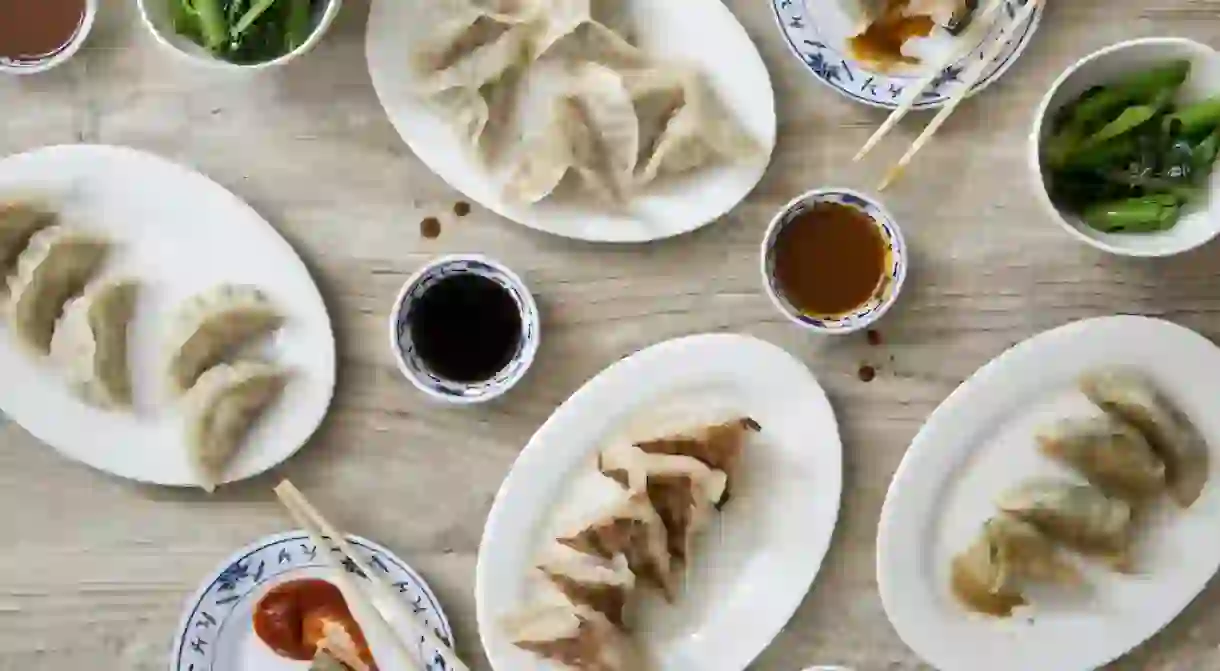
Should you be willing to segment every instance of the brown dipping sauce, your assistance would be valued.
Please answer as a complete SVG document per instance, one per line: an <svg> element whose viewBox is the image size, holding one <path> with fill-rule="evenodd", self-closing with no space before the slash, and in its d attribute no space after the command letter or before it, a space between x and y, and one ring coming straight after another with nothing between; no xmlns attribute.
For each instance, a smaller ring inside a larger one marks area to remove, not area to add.
<svg viewBox="0 0 1220 671"><path fill-rule="evenodd" d="M354 641L362 660L375 668L375 664L361 629L354 619L339 589L331 583L321 579L304 579L282 583L266 593L256 605L253 622L256 635L277 654L288 659L303 661L313 660L318 650L318 643L324 639L323 624L328 622L341 625Z"/></svg>
<svg viewBox="0 0 1220 671"><path fill-rule="evenodd" d="M867 215L855 209L835 203L820 203L793 218L779 233L774 250L775 272L778 288L798 312L813 317L834 317L850 312L868 302L874 295L885 274L886 263L889 252L877 224Z"/></svg>
<svg viewBox="0 0 1220 671"><path fill-rule="evenodd" d="M936 24L931 17L923 15L909 16L903 13L910 0L888 0L884 14L869 24L865 31L849 40L849 47L853 56L859 60L873 64L883 69L899 64L918 64L920 59L903 54L903 48L910 39L929 36Z"/></svg>
<svg viewBox="0 0 1220 671"><path fill-rule="evenodd" d="M57 54L71 43L80 29L86 12L86 0L0 0L0 60L23 62L37 61Z"/></svg>

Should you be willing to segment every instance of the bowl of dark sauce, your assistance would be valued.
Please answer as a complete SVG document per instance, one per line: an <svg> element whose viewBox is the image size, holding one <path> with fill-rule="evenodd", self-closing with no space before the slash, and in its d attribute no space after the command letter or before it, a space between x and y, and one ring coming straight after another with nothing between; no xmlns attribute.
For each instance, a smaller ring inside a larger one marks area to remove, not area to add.
<svg viewBox="0 0 1220 671"><path fill-rule="evenodd" d="M98 4L97 0L0 0L0 74L32 74L48 70L70 59L79 49L87 38L95 18Z"/></svg>
<svg viewBox="0 0 1220 671"><path fill-rule="evenodd" d="M524 377L538 350L540 319L536 302L521 279L507 267L482 255L457 255L434 260L407 280L395 303L390 322L390 342L399 369L416 387L437 400L457 404L476 404L502 396Z"/></svg>
<svg viewBox="0 0 1220 671"><path fill-rule="evenodd" d="M789 202L772 221L762 246L762 275L767 292L775 305L789 320L810 330L830 334L846 334L865 329L883 316L896 300L907 275L907 256L903 236L893 218L880 203L858 192L847 189L821 189L806 193Z"/></svg>

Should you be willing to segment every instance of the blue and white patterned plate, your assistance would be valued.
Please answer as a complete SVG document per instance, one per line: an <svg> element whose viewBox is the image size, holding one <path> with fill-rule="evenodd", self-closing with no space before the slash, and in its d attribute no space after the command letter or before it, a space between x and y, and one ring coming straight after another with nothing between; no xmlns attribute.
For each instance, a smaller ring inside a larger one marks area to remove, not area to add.
<svg viewBox="0 0 1220 671"><path fill-rule="evenodd" d="M324 578L331 570L305 532L294 531L264 538L239 551L214 573L189 601L175 636L169 671L303 671L309 663L283 659L269 650L253 633L252 614L258 599L271 588L286 581L307 578ZM452 631L435 595L419 575L386 548L358 536L348 536L349 540L364 556L368 563L394 586L426 626L433 627L437 637L447 643L452 642ZM421 640L417 659L429 659L425 671L446 671L446 665L436 650L425 648ZM346 571L362 578L364 574L348 559Z"/></svg>
<svg viewBox="0 0 1220 671"><path fill-rule="evenodd" d="M839 3L825 0L772 0L774 11L781 30L793 51L806 65L816 79L848 98L872 106L887 108L896 108L905 87L928 73L913 66L884 73L873 70L849 56L846 43L853 30L853 23ZM998 32L1015 20L1017 11L1027 0L1005 0L1005 6L987 38L977 45L962 59L942 71L915 105L914 110L939 108L960 91L963 85L959 78L969 62L984 58L985 47ZM1028 45L1041 20L1043 8L1039 7L1000 55L988 68L970 94L977 93L1002 76ZM921 56L924 63L936 61L936 54L955 47L947 37L913 41L908 46L908 52Z"/></svg>

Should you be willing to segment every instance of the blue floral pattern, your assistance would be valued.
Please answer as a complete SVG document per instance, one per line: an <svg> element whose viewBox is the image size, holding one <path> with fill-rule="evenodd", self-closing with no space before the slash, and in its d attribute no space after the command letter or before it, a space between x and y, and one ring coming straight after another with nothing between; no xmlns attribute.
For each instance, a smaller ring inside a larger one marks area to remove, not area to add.
<svg viewBox="0 0 1220 671"><path fill-rule="evenodd" d="M318 549L304 532L292 532L267 538L243 550L194 597L178 630L170 663L170 671L230 671L214 667L213 652L224 634L226 621L236 610L238 602L257 596L280 578L307 568L329 566L318 555ZM447 619L427 584L408 566L383 547L359 537L349 537L349 541L360 551L374 570L381 571L425 625L432 627L437 638L452 646L452 632ZM418 645L419 658L428 660L425 671L447 671L447 666L438 651L425 649L422 638ZM342 564L350 574L365 577L349 558ZM242 623L235 628L248 628L250 623Z"/></svg>
<svg viewBox="0 0 1220 671"><path fill-rule="evenodd" d="M779 26L791 48L818 80L842 94L861 103L884 108L896 108L904 88L916 78L909 75L893 75L871 71L829 43L819 29L817 15L809 10L807 0L771 0ZM942 106L962 88L960 77L969 61L982 59L988 39L962 59L940 73L916 103L913 109L928 109ZM1043 9L1039 7L1024 27L1019 29L1016 37L984 74L972 92L983 89L1003 74L1029 42L1041 18ZM993 30L993 35L1015 19L1017 9L1027 0L1005 0L1005 9Z"/></svg>

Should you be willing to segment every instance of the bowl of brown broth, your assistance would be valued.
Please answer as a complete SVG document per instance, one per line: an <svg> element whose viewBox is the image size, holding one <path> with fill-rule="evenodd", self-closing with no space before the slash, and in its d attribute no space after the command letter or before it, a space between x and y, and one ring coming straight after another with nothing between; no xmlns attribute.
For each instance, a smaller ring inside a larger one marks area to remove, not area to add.
<svg viewBox="0 0 1220 671"><path fill-rule="evenodd" d="M0 0L0 74L32 74L48 70L70 59L81 47L91 31L98 8L98 0Z"/></svg>
<svg viewBox="0 0 1220 671"><path fill-rule="evenodd" d="M768 294L778 309L792 322L814 331L830 334L847 334L866 328L882 317L894 303L904 283L907 271L907 255L903 237L892 216L875 200L850 189L831 188L811 191L794 199L772 220L762 246L762 275Z"/></svg>

